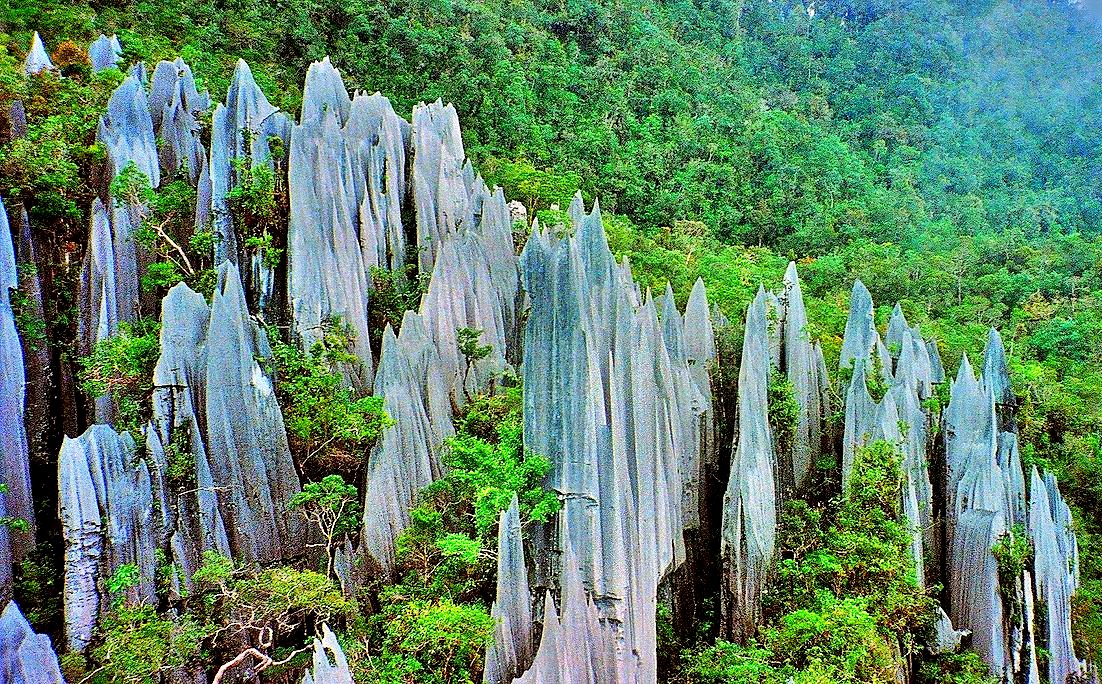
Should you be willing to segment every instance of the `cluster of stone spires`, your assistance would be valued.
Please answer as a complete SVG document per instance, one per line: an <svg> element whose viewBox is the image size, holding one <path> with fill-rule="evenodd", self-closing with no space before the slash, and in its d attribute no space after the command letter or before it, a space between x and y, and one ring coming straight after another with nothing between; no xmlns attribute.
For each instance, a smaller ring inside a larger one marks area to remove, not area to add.
<svg viewBox="0 0 1102 684"><path fill-rule="evenodd" d="M183 169L197 188L196 226L216 232L217 285L211 302L180 283L160 303L144 301L137 288L144 257L132 238L146 208L107 194L95 201L81 287L81 341L85 350L116 333L119 323L160 311L162 323L152 419L143 431L144 449L110 427L111 402L96 406L97 425L64 442L59 460L59 501L65 541L65 647L78 652L88 647L106 599L102 580L124 563L139 566L131 600L155 598L155 550L176 564L173 591L183 593L203 551L214 550L248 564L301 558L309 535L287 504L301 486L264 360L271 351L256 320L284 297L298 338L308 345L325 321L339 315L361 340L348 382L382 395L393 422L370 454L362 534L338 553L338 576L350 587L362 572L394 573L394 547L418 491L443 473L441 450L453 431L452 411L523 357L525 447L552 460L548 486L560 494L562 511L525 541L516 501L500 517L494 641L487 650L485 682L653 682L657 679L656 615L659 586L687 559L687 537L703 524L702 472L718 460L716 405L709 372L716 360L715 330L726 325L697 281L682 315L669 288L658 301L633 282L629 263L614 261L596 204L587 214L579 195L571 205L569 235L535 225L519 260L512 250L512 219L501 190L487 188L466 160L455 110L440 103L419 106L406 123L382 95L350 94L328 59L310 66L298 123L268 103L244 62L238 63L225 103L215 107L210 151L201 144L197 115L211 106L182 60L132 68L109 102L97 135L107 151L109 179L133 163L153 184ZM880 437L902 445L906 483L901 504L913 528L918 577L944 579L949 599L938 640L958 642L964 629L996 675L1040 683L1037 648L1047 649L1049 682L1083 670L1070 640L1070 598L1077 584L1077 553L1068 510L1051 475L1032 472L1028 490L1018 455L1006 361L998 335L992 330L980 379L963 360L945 415L945 473L929 473L932 426L923 402L945 378L936 344L909 326L897 305L883 341L874 325L872 297L859 281L854 287L840 364L851 369L842 450L846 482L857 446ZM796 266L790 265L779 294L760 290L747 311L738 389L738 416L720 533L724 634L746 640L760 623L760 600L776 550L777 511L784 500L807 487L825 443L829 380L821 347L810 340ZM7 215L0 203L0 461L7 494L0 494L0 513L33 522L23 383L36 362L16 331L8 289L21 284ZM289 150L286 170L290 203L286 280L245 249L226 197L246 164L271 166L274 145ZM61 681L49 639L33 633L11 598L11 563L25 555L34 536L0 528L0 673L16 681ZM418 312L408 311L398 332L386 328L377 364L367 343L371 267L401 267L411 246L431 280ZM800 409L792 444L782 454L769 423L767 386L774 367L790 379ZM1022 528L1035 546L1034 561L1013 588L1002 587L991 547L1001 534ZM344 684L352 679L339 644L326 627L316 645L310 684ZM480 328L492 355L469 369L457 351L456 329ZM185 449L194 459L193 485L182 491L166 480L168 449ZM117 39L101 37L89 51L95 69L115 66L122 54ZM52 67L37 34L25 67L29 75ZM20 218L20 261L33 252L26 216ZM875 402L866 382L873 372L890 388ZM169 681L194 681L198 672L178 672ZM937 557L945 574L922 563Z"/></svg>

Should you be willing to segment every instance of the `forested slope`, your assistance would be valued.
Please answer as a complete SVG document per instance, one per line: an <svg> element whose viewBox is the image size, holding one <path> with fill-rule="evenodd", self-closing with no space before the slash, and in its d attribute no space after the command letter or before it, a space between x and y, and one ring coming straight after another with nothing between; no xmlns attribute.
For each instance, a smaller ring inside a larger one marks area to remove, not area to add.
<svg viewBox="0 0 1102 684"><path fill-rule="evenodd" d="M124 65L183 57L214 102L224 101L240 57L273 105L296 115L303 107L303 78L312 63L328 55L349 89L381 92L406 119L419 102L454 102L466 152L477 171L547 225L572 223L564 211L576 190L600 202L609 246L656 295L669 284L682 310L698 277L732 326L716 336L736 375L744 312L761 284L777 289L790 259L798 264L811 339L820 341L840 406L850 376L837 369L853 280L869 286L882 331L895 301L926 338L936 339L950 374L965 355L981 360L989 327L1001 330L1017 400L1015 418L1023 463L1054 471L1075 515L1082 567L1074 621L1077 654L1094 662L1102 653L1102 369L1102 128L1102 29L1086 8L1036 1L791 4L787 2L363 2L359 1L60 3L14 0L0 11L0 193L12 217L26 208L40 265L41 302L17 289L12 301L21 337L43 353L25 362L47 367L56 386L28 388L28 407L47 407L29 436L34 471L56 469L62 431L73 437L93 421L98 390L141 397L158 354L155 320L126 328L116 346L88 345L77 323L78 286L95 196L139 196L169 235L191 223L196 191L182 173L148 196L140 178L107 178L96 126L123 73L89 70L84 51L99 34L118 34ZM310 595L326 619L367 641L362 658L394 657L361 672L422 680L461 681L464 674L415 674L456 650L474 675L481 671L495 572L477 548L492 549L495 517L517 491L524 521L546 519L556 508L540 485L551 466L518 450L522 420L519 390L475 399L457 418L451 476L435 484L406 541L413 577L373 592L375 605L360 612L324 586L325 575L258 576L210 561L205 610L182 628L123 605L105 633L144 626L153 641L180 639L187 658L212 645L201 629L228 618L226 606L266 584ZM309 356L273 335L273 376L303 378L278 394L304 481L336 473L362 487L362 454L387 427L388 409L332 369L347 362L349 330L335 329L320 337ZM765 655L715 643L719 606L697 605L690 629L677 614L659 634L663 677L768 677L799 625L777 624L762 632ZM16 570L15 595L38 630L60 634L60 564L56 481L34 476L40 543ZM287 213L286 166L273 154L273 175L243 173L231 209L259 241L242 248L283 277ZM408 281L398 270L375 272L377 296L364 322L375 358L386 353L386 322L396 329L427 288L430 267ZM901 539L834 498L840 484L830 478L793 523L828 550L840 520L890 548ZM218 287L207 235L194 233L188 269L153 268L143 278L143 298L158 301L178 280L207 295ZM28 79L23 62L34 30L45 38L58 71ZM845 602L835 613L857 641L879 628ZM799 590L779 583L771 616L802 608ZM510 478L485 511L473 504L502 467ZM143 409L120 405L113 423L120 431L139 428ZM424 640L443 632L457 639L418 661ZM924 615L927 607L902 584L889 595ZM111 648L135 648L105 641L86 667L110 660ZM891 458L873 453L875 471L892 480ZM154 250L176 263L171 247L153 237ZM784 407L784 387L770 385L770 401ZM468 362L480 353L477 336L462 352ZM442 608L431 600L443 591L455 600ZM734 396L734 377L713 380ZM948 404L947 385L928 410ZM819 582L809 571L786 582Z"/></svg>

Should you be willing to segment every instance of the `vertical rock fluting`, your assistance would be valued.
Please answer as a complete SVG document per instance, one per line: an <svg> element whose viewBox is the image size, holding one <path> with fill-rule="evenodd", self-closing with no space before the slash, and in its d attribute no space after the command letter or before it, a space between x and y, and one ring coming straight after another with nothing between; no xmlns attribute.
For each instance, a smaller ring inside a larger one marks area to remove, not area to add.
<svg viewBox="0 0 1102 684"><path fill-rule="evenodd" d="M97 39L90 44L88 51L88 56L93 72L97 72L117 66L122 57L122 48L117 36L113 33L110 37L101 34Z"/></svg>
<svg viewBox="0 0 1102 684"><path fill-rule="evenodd" d="M540 540L539 584L547 585L557 577L576 571L599 616L599 631L608 642L589 646L610 664L595 671L596 681L653 681L657 675L655 621L658 582L684 559L684 488L696 491L698 484L683 478L682 464L699 462L699 455L684 452L700 449L700 421L705 409L683 350L670 356L677 343L666 341L654 301L637 290L626 264L617 266L609 250L597 206L586 215L579 196L571 206L575 235L560 239L536 226L522 254L522 278L532 305L524 333L525 447L548 458L554 464L547 483L563 497L562 511ZM545 634L536 663L557 657L543 653L553 645L554 620L545 620ZM563 619L576 613L564 597ZM586 668L568 674L583 678Z"/></svg>
<svg viewBox="0 0 1102 684"><path fill-rule="evenodd" d="M413 197L416 214L416 230L420 270L426 273L431 271L444 238L454 233L462 226L473 225L473 213L470 201L470 189L474 179L473 169L466 163L458 117L454 107L438 100L430 104L421 104L413 109L411 134L414 151L413 160Z"/></svg>
<svg viewBox="0 0 1102 684"><path fill-rule="evenodd" d="M345 655L335 635L327 625L322 625L322 636L319 640L316 636L313 641L312 664L302 680L302 684L353 684L353 678Z"/></svg>
<svg viewBox="0 0 1102 684"><path fill-rule="evenodd" d="M235 218L227 196L241 181L244 170L263 165L273 169L272 140L278 139L280 148L285 150L292 124L290 117L269 103L244 60L238 60L224 103L217 105L213 115L210 156L207 173L200 176L199 197L210 202L209 206L197 206L197 221L202 225L209 220L215 236L215 264L230 260L247 276L245 280L250 302L263 308L272 294L274 279L259 254L253 254L251 260L246 259L245 244L247 237L235 223Z"/></svg>
<svg viewBox="0 0 1102 684"><path fill-rule="evenodd" d="M1038 650L1043 648L1049 653L1047 681L1062 681L1087 669L1075 656L1071 636L1071 597L1078 582L1078 554L1069 511L1061 498L1053 475L1032 470L1028 498L1013 420L1014 399L1002 340L992 329L984 353L984 373L977 379L966 356L962 361L945 415L947 473L944 493L947 509L946 542L951 556L947 577L951 616L956 626L973 632L973 644L996 677L1039 683ZM1026 535L1033 548L1032 563L1017 577L1008 577L993 552L993 546ZM1038 603L1044 607L1044 614L1035 614Z"/></svg>
<svg viewBox="0 0 1102 684"><path fill-rule="evenodd" d="M813 467L821 452L822 441L821 436L823 411L822 398L825 389L818 364L821 349L817 352L811 340L798 273L794 262L790 262L785 273L783 291L779 298L782 306L780 327L783 347L783 370L792 385L794 396L800 407L791 446L791 454L786 456L791 462L791 480L798 491L807 485Z"/></svg>
<svg viewBox="0 0 1102 684"><path fill-rule="evenodd" d="M307 346L322 335L323 321L338 316L356 332L354 349L360 363L351 376L354 384L363 389L371 388L373 371L368 324L368 306L372 267L397 268L404 264L406 245L400 210L405 191L405 124L382 96L357 94L350 100L338 71L327 60L312 64L306 76L301 121L291 129L289 168L290 222L288 230L289 280L288 289L296 331Z"/></svg>
<svg viewBox="0 0 1102 684"><path fill-rule="evenodd" d="M0 566L0 578L6 577L10 580L10 563L21 559L34 545L35 516L32 498L28 440L24 421L25 391L23 344L16 326L11 297L11 290L19 287L19 278L8 218L2 198L0 198L0 482L6 486L7 492L0 494L7 516L25 520L30 528L25 532L15 529L5 529L4 538L0 542ZM0 587L5 583L0 579Z"/></svg>
<svg viewBox="0 0 1102 684"><path fill-rule="evenodd" d="M265 335L250 317L237 268L230 263L224 263L218 269L218 279L210 309L210 320L207 332L204 395L206 426L205 442L214 489L219 492L218 504L233 554L237 559L267 563L299 555L304 549L302 518L288 509L290 500L299 490L300 484L290 452L282 417L272 384L256 360L271 356Z"/></svg>
<svg viewBox="0 0 1102 684"><path fill-rule="evenodd" d="M138 248L133 235L140 225L146 209L141 199L133 196L109 197L104 201L94 200L91 215L91 229L83 266L80 297L81 309L79 337L83 354L89 353L96 343L115 334L120 321L134 321L139 311L139 282L141 267ZM96 140L105 147L108 164L108 178L115 179L131 164L155 189L160 183L160 167L151 114L145 89L138 75L131 73L112 94L105 114L100 118ZM97 401L96 416L99 421L110 421L110 400Z"/></svg>
<svg viewBox="0 0 1102 684"><path fill-rule="evenodd" d="M497 593L490 613L495 623L494 639L487 648L483 681L487 684L509 684L531 665L534 654L532 603L524 554L521 523L518 502L515 494L509 508L501 513L499 521L497 569Z"/></svg>
<svg viewBox="0 0 1102 684"><path fill-rule="evenodd" d="M166 178L178 172L184 173L190 183L195 186L207 164L206 151L200 141L200 127L196 116L210 108L210 98L206 92L199 94L190 67L178 57L174 62L162 61L157 64L151 82L149 101L150 114L159 145L158 151L161 171Z"/></svg>
<svg viewBox="0 0 1102 684"><path fill-rule="evenodd" d="M65 634L68 650L81 652L90 644L101 609L109 601L102 581L124 564L135 564L139 569L139 583L129 590L130 598L137 600L155 600L155 553L160 535L158 521L153 514L153 500L149 468L145 460L137 457L133 439L128 433L118 434L107 425L94 425L78 438L65 438L59 458L59 506L65 543L64 592Z"/></svg>
<svg viewBox="0 0 1102 684"><path fill-rule="evenodd" d="M384 409L395 424L384 429L369 459L364 511L363 546L366 554L384 575L389 576L394 573L394 544L398 536L409 524L409 511L418 492L442 475L441 452L444 441L454 434L451 418L451 409L438 355L420 315L407 311L398 337L388 325L383 334L382 352L375 380L376 391L384 397Z"/></svg>
<svg viewBox="0 0 1102 684"><path fill-rule="evenodd" d="M731 473L724 501L722 532L722 552L724 559L723 602L724 632L735 641L744 642L754 633L761 619L761 598L775 549L777 513L775 453L768 413L768 389L770 368L769 329L766 292L760 289L747 311L738 388L738 435L732 458Z"/></svg>
<svg viewBox="0 0 1102 684"><path fill-rule="evenodd" d="M15 602L11 600L0 614L0 681L16 684L64 684L64 679L60 670L57 655L48 636L35 633Z"/></svg>

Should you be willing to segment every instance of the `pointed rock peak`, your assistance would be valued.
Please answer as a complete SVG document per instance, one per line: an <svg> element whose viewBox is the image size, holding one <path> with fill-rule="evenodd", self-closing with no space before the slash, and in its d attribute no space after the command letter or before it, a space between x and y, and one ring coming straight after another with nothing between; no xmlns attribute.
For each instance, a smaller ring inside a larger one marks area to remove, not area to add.
<svg viewBox="0 0 1102 684"><path fill-rule="evenodd" d="M258 127L261 121L278 109L270 104L263 91L256 82L248 64L244 59L239 59L236 64L227 94L226 106L231 107L239 106L238 102L243 99L255 103L257 120L247 122L254 128ZM243 102L241 106L247 106Z"/></svg>
<svg viewBox="0 0 1102 684"><path fill-rule="evenodd" d="M352 102L339 71L332 64L328 55L322 61L312 63L308 69L303 90L303 101L300 119L301 124L320 121L327 115L335 116L341 125L347 121Z"/></svg>
<svg viewBox="0 0 1102 684"><path fill-rule="evenodd" d="M855 359L868 357L874 350L878 337L874 323L872 296L860 280L856 280L853 286L850 299L850 308L845 329L839 364L841 368L852 367Z"/></svg>
<svg viewBox="0 0 1102 684"><path fill-rule="evenodd" d="M692 309L701 309L707 313L708 307L707 290L704 282L702 278L698 277L691 290L686 307L686 313Z"/></svg>
<svg viewBox="0 0 1102 684"><path fill-rule="evenodd" d="M109 37L102 34L89 47L88 55L93 71L97 72L117 65L122 55L122 48L115 33Z"/></svg>
<svg viewBox="0 0 1102 684"><path fill-rule="evenodd" d="M14 600L9 602L0 615L0 672L8 676L13 683L22 682L37 684L65 684L60 668L57 655L48 636L35 633Z"/></svg>
<svg viewBox="0 0 1102 684"><path fill-rule="evenodd" d="M571 219L576 225L580 225L586 214L585 210L584 201L581 191L579 189L573 197L568 209L568 214Z"/></svg>
<svg viewBox="0 0 1102 684"><path fill-rule="evenodd" d="M345 655L338 640L327 624L322 624L322 639L315 637L313 642L312 669L306 673L303 679L303 684L353 684L353 678Z"/></svg>
<svg viewBox="0 0 1102 684"><path fill-rule="evenodd" d="M27 75L36 75L47 69L52 70L54 66L46 50L38 32L34 31L30 49L27 55L24 65L24 70Z"/></svg>
<svg viewBox="0 0 1102 684"><path fill-rule="evenodd" d="M11 239L10 226L3 200L0 196L0 302L7 303L9 298L9 288L14 288L18 286L18 275L13 244Z"/></svg>
<svg viewBox="0 0 1102 684"><path fill-rule="evenodd" d="M1001 337L995 328L990 328L984 354L984 365L982 373L983 383L988 386L997 404L1010 404L1014 401L1005 349Z"/></svg>
<svg viewBox="0 0 1102 684"><path fill-rule="evenodd" d="M963 352L962 357L954 385L957 385L966 382L969 384L975 384L977 381L973 368L968 357L967 352Z"/></svg>
<svg viewBox="0 0 1102 684"><path fill-rule="evenodd" d="M789 261L787 265L786 270L784 276L784 281L795 281L799 279L797 267L795 261Z"/></svg>

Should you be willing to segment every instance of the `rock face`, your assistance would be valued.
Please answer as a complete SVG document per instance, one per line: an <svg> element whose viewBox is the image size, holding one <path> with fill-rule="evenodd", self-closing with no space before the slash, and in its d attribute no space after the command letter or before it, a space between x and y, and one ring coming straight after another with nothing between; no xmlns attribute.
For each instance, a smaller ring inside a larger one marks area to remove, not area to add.
<svg viewBox="0 0 1102 684"><path fill-rule="evenodd" d="M353 684L353 679L346 658L336 637L327 625L322 625L323 634L321 639L315 638L313 642L313 651L312 666L302 680L302 684Z"/></svg>
<svg viewBox="0 0 1102 684"><path fill-rule="evenodd" d="M206 92L199 94L190 67L181 59L177 58L174 62L162 61L157 64L152 77L149 101L151 119L159 141L159 157L161 171L166 177L183 170L190 183L195 185L206 166L206 152L200 141L197 114L210 108L210 99Z"/></svg>
<svg viewBox="0 0 1102 684"><path fill-rule="evenodd" d="M532 598L529 587L527 567L525 561L518 501L515 494L509 508L501 514L499 522L497 576L497 593L491 612L495 625L494 640L487 648L483 681L487 684L508 684L530 667L534 654L532 611Z"/></svg>
<svg viewBox="0 0 1102 684"><path fill-rule="evenodd" d="M473 169L466 163L458 117L454 108L439 101L418 105L413 112L411 133L415 150L413 165L414 202L417 220L417 242L420 252L419 263L422 273L431 271L444 238L456 232L459 227L473 225L472 208L468 199L470 186L474 179Z"/></svg>
<svg viewBox="0 0 1102 684"><path fill-rule="evenodd" d="M791 475L785 474L786 479L790 477L797 491L805 487L812 468L821 453L822 439L821 430L823 412L822 397L826 389L819 368L821 349L817 351L811 340L796 264L790 261L784 277L784 289L779 298L782 310L780 327L783 347L782 369L792 385L794 396L799 406L799 412L791 447L791 453L783 455L785 459L790 461Z"/></svg>
<svg viewBox="0 0 1102 684"><path fill-rule="evenodd" d="M111 36L101 35L89 46L88 55L93 71L98 72L118 65L122 56L122 47L116 35L112 34Z"/></svg>
<svg viewBox="0 0 1102 684"><path fill-rule="evenodd" d="M9 682L13 684L64 684L64 679L59 668L58 659L48 636L35 633L13 600L7 604L0 616L0 681Z"/></svg>
<svg viewBox="0 0 1102 684"><path fill-rule="evenodd" d="M670 355L677 342L665 338L655 302L632 283L628 266L616 264L608 248L598 207L586 215L579 195L569 209L576 232L563 240L536 226L521 256L523 284L531 303L524 341L524 408L526 449L545 456L553 463L547 484L561 494L564 508L536 546L542 548L537 583L546 586L560 575L555 549L573 549L582 586L594 597L601 632L613 641L590 647L616 661L598 672L596 681L653 681L656 676L654 620L658 582L684 559L684 492L697 489L691 473L682 474L682 464L699 462L699 456L685 452L700 449L700 422L705 410L685 356ZM538 662L557 657L543 652L554 648L547 621ZM563 620L589 608L575 610L563 609ZM562 657L575 657L569 648Z"/></svg>
<svg viewBox="0 0 1102 684"><path fill-rule="evenodd" d="M145 460L136 458L134 441L127 432L120 435L106 425L95 425L77 439L65 438L59 458L59 506L65 543L64 590L65 632L68 650L82 652L90 643L101 607L110 601L103 588L103 578L110 577L123 564L134 564L139 568L140 582L128 592L134 600L153 600L155 596L156 550L159 537L159 521L154 516L150 472Z"/></svg>
<svg viewBox="0 0 1102 684"><path fill-rule="evenodd" d="M273 387L257 360L270 356L266 337L249 315L237 268L228 262L219 267L217 285L208 311L205 300L182 284L175 287L164 300L160 358L155 374L154 431L159 450L188 451L195 460L194 475L198 490L172 508L191 519L178 522L173 544L189 550L179 562L192 568L199 552L210 547L243 561L269 563L299 555L304 549L302 518L288 509L290 499L301 487L291 456L282 418Z"/></svg>
<svg viewBox="0 0 1102 684"><path fill-rule="evenodd" d="M1078 584L1078 553L1068 509L1051 474L1032 469L1028 497L1013 424L1013 396L1001 337L992 329L984 353L984 373L977 379L966 356L952 386L950 403L945 413L947 541L951 560L948 577L951 617L957 626L974 632L973 643L995 676L1039 683L1038 651L1042 646L1049 653L1047 681L1063 681L1087 671L1087 665L1076 658L1070 634L1071 596ZM1017 579L1000 575L992 547L1011 538L1027 537L1033 548L1032 561ZM1045 612L1035 614L1039 604Z"/></svg>
<svg viewBox="0 0 1102 684"><path fill-rule="evenodd" d="M307 72L300 123L292 128L290 143L289 180L291 219L289 229L289 291L296 330L307 346L321 336L322 322L338 316L356 332L355 351L361 363L353 372L355 385L369 390L373 372L368 325L368 297L371 286L371 267L398 268L405 262L406 241L400 215L405 193L405 142L408 126L394 112L386 97L358 94L351 101L338 71L327 60L313 64Z"/></svg>
<svg viewBox="0 0 1102 684"><path fill-rule="evenodd" d="M389 326L384 332L382 352L375 381L375 390L384 397L384 408L395 424L384 429L370 456L364 510L363 544L367 555L384 574L389 575L394 571L394 541L409 524L409 511L418 492L443 474L440 455L444 440L454 434L451 418L451 410L437 352L419 315L407 311L398 337Z"/></svg>
<svg viewBox="0 0 1102 684"><path fill-rule="evenodd" d="M15 530L5 530L5 539L0 539L0 559L0 566L9 565L0 569L0 588L6 584L2 578L6 575L10 580L10 562L20 560L34 544L35 517L31 491L28 442L24 419L25 394L24 389L24 364L23 347L16 327L10 291L20 285L7 213L2 199L0 199L0 483L6 485L7 493L0 493L7 515L27 522L30 528L26 533Z"/></svg>
<svg viewBox="0 0 1102 684"><path fill-rule="evenodd" d="M286 149L292 123L289 117L270 104L255 81L247 64L240 59L235 68L225 103L216 106L213 117L208 175L201 179L199 191L200 198L209 198L210 205L196 208L200 225L209 220L216 238L215 249L215 264L230 260L246 275L246 286L251 302L266 304L272 289L272 276L261 261L249 264L245 255L245 236L238 233L227 195L243 179L241 168L274 167L272 156L272 139L279 139L279 148Z"/></svg>
<svg viewBox="0 0 1102 684"><path fill-rule="evenodd" d="M35 31L32 38L31 46L24 63L24 73L29 76L36 75L45 70L53 70L55 68L49 56L37 31Z"/></svg>
<svg viewBox="0 0 1102 684"><path fill-rule="evenodd" d="M724 500L722 535L722 551L725 561L723 589L724 629L735 640L743 642L753 634L761 618L761 598L775 549L777 512L776 459L768 413L768 389L770 366L767 296L764 290L759 291L747 311L738 388L738 435L732 458L731 474Z"/></svg>
<svg viewBox="0 0 1102 684"><path fill-rule="evenodd" d="M97 198L93 202L90 235L83 266L80 299L81 304L80 337L83 353L89 353L96 343L116 333L119 321L134 321L139 309L139 282L141 266L138 249L133 236L146 211L144 205L131 197L111 197L104 202ZM152 119L145 89L138 75L130 74L112 95L105 114L100 118L96 140L106 148L110 179L117 178L130 164L156 188L160 182L160 169ZM97 404L96 418L104 423L111 419L109 400Z"/></svg>
<svg viewBox="0 0 1102 684"><path fill-rule="evenodd" d="M599 610L584 587L576 557L569 549L564 557L562 572L561 607L557 610L550 591L545 594L543 629L540 645L532 666L522 676L512 681L516 684L577 684L600 682L657 681L642 679L621 650L613 625L601 619Z"/></svg>

